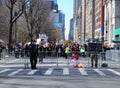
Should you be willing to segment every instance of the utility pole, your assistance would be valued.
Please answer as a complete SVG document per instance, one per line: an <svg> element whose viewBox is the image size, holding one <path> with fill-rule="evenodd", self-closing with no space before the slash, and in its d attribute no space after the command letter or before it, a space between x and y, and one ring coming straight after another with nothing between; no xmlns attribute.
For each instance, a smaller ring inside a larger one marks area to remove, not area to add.
<svg viewBox="0 0 120 88"><path fill-rule="evenodd" d="M101 22L101 38L102 44L104 47L104 9L103 0L102 1L102 9L101 13L102 17Z"/></svg>
<svg viewBox="0 0 120 88"><path fill-rule="evenodd" d="M95 19L94 21L95 15L95 5L94 0L92 0L92 42L94 40L94 36L95 28Z"/></svg>

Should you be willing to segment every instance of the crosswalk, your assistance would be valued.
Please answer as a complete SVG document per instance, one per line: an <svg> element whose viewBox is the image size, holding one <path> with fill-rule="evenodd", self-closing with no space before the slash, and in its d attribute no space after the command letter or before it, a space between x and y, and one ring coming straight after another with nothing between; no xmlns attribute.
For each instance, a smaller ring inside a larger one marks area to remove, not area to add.
<svg viewBox="0 0 120 88"><path fill-rule="evenodd" d="M7 69L9 68L4 69L0 69L0 76L3 76L1 75L6 76L36 76L40 75L43 76L41 75L48 76L55 75L60 76L58 75L63 76L61 75L66 76L76 75L87 76L95 76L93 75L100 76L104 76L102 77L109 76L116 76L120 77L120 69L106 69L108 68L104 69L101 69L97 68L99 69L95 68L96 69L92 68L91 69L85 68L76 68L76 69L64 67L62 68L53 68L39 69L34 70L28 69L15 69L11 68Z"/></svg>

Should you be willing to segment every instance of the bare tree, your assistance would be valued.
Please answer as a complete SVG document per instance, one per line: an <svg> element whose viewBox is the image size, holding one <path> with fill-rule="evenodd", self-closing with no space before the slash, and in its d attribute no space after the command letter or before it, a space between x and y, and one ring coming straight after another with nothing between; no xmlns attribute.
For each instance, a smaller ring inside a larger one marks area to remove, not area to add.
<svg viewBox="0 0 120 88"><path fill-rule="evenodd" d="M31 42L33 38L33 36L37 35L35 36L38 37L39 33L45 33L47 29L48 32L48 29L52 29L49 27L52 27L53 24L52 23L49 18L50 18L50 11L51 13L50 8L48 2L48 0L30 0L29 4L28 5L27 7L26 5L26 11L25 9L24 14L26 19L28 30L28 31L30 38Z"/></svg>
<svg viewBox="0 0 120 88"><path fill-rule="evenodd" d="M9 21L8 16L9 16L8 9L7 10L6 5L5 7L2 1L3 0L0 0L0 39L4 40L5 43L7 43L8 35L8 28L9 26L8 19Z"/></svg>
<svg viewBox="0 0 120 88"><path fill-rule="evenodd" d="M5 0L5 3L9 10L10 14L10 18L9 25L10 23L9 32L9 45L13 44L12 43L12 37L13 25L17 20L23 13L24 8L26 4L26 0ZM22 2L25 1L25 3Z"/></svg>

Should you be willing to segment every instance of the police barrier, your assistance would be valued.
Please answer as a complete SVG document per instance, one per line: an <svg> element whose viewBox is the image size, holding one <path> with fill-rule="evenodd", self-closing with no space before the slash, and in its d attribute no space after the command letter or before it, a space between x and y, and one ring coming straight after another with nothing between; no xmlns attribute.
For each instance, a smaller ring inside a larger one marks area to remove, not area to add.
<svg viewBox="0 0 120 88"><path fill-rule="evenodd" d="M120 64L120 58L119 60L120 55L120 51L118 50L109 50L105 52L98 53L98 67L101 67L101 64L104 62L108 63L106 62L110 61L114 61L112 63L113 65L118 64ZM9 54L9 58L7 55L2 55L3 57L2 58L3 62L1 62L2 64L6 63L6 60L10 62L11 62L12 59L16 59L13 61L17 61L18 65L19 63L24 64L25 69L26 68L31 67L29 66L30 62L29 58L29 54L28 52L28 56L24 50L24 52L20 53L22 52L19 52L19 57L18 58L20 59L15 58L14 51L10 56ZM47 57L48 58L53 57L50 59L55 58L56 58L56 66L58 66L59 62L59 60L58 60L60 56L56 51L51 51L53 52L49 51L44 52L45 54L45 59ZM80 52L81 51L71 51L70 55L69 53L69 58L67 60L66 59L68 66L71 59L71 55L74 53L76 53L80 55L80 58L82 57ZM87 53L86 51L85 53L85 57L83 57L84 59L88 60L88 67L90 67L91 63L90 58ZM39 54L41 53L40 51ZM38 59L39 61L39 56ZM78 59L80 60L82 59Z"/></svg>

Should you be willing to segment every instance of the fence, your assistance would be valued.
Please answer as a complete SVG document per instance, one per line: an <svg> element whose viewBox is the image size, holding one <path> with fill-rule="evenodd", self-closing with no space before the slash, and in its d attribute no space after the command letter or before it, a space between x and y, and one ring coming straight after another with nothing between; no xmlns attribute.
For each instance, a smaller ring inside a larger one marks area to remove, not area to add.
<svg viewBox="0 0 120 88"><path fill-rule="evenodd" d="M8 63L12 61L10 60L14 59L15 62L16 60L16 63L20 64L18 63L22 64L25 68L27 68L30 62L29 57L26 57L24 52L24 56L19 58L20 59L16 59L14 55L14 52L11 56L10 54L8 58L8 54L7 56L4 52L1 59L2 59L2 63L1 61L0 64L6 64L8 61ZM119 59L120 55L120 50L108 50L103 54L105 54L105 58L106 58L105 62L111 61L113 65L117 63L118 64L120 64L120 57ZM45 52L46 57L49 57L47 58L53 57L50 59L54 59L52 58L56 59L56 63L58 67L59 59L58 61L59 56L58 53L54 52L56 51L48 52L49 51ZM99 53L98 56L99 67L100 67L103 61L102 58L102 53ZM77 53L81 55L82 54L78 51L74 52L73 50L70 54L69 59L66 60L66 63L67 61L69 65L69 63L71 58L71 54L73 53ZM87 61L88 59L88 63L85 64L88 65L89 68L91 61L90 62L90 57L88 56L84 57L83 55L83 58ZM46 54L51 53L51 56L50 57ZM79 60L81 60L80 58Z"/></svg>
<svg viewBox="0 0 120 88"><path fill-rule="evenodd" d="M106 57L108 60L119 61L120 61L120 50L107 50L106 53Z"/></svg>

